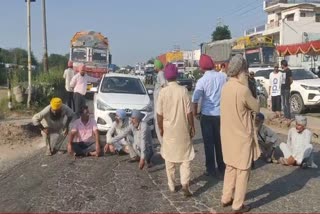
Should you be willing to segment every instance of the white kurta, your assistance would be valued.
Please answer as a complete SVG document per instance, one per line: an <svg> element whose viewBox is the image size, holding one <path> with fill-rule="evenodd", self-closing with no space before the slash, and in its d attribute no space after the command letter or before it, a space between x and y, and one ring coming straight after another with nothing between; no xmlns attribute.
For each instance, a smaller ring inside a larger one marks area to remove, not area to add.
<svg viewBox="0 0 320 214"><path fill-rule="evenodd" d="M311 153L312 153L313 147L311 143L312 139L312 133L310 130L306 129L301 133L297 133L296 128L291 128L289 131L288 136L287 143L282 143L280 144L280 148L283 153L285 158L289 158L291 156L295 159L298 165L300 165L304 159L310 157Z"/></svg>
<svg viewBox="0 0 320 214"><path fill-rule="evenodd" d="M163 158L167 161L175 163L180 163L193 160L194 156L194 150L190 136L190 129L187 117L187 113L188 114L192 112L191 105L191 101L187 89L182 86L180 86L175 82L170 82L167 87L161 89L158 99L157 108L157 114L162 115L163 117L163 127L164 131L163 138L163 143L161 147L161 154Z"/></svg>

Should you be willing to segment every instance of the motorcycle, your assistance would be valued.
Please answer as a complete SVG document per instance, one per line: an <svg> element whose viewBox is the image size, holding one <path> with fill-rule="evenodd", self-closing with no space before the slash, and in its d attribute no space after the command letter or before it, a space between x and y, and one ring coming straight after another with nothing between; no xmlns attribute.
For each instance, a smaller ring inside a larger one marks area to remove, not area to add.
<svg viewBox="0 0 320 214"><path fill-rule="evenodd" d="M260 107L267 108L268 106L268 94L266 90L260 81L261 80L257 80L256 83L256 85L257 97L259 101Z"/></svg>

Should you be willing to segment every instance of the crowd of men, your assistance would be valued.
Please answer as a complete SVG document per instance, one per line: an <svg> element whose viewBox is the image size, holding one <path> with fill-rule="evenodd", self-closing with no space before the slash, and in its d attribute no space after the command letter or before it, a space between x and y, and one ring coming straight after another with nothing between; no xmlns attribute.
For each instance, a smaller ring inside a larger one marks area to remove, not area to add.
<svg viewBox="0 0 320 214"><path fill-rule="evenodd" d="M251 208L244 204L249 175L255 161L261 157L268 163L280 163L284 165L298 165L304 168L315 167L312 156L312 132L306 128L308 120L303 116L296 116L296 127L289 130L287 143L280 143L277 134L272 130L263 124L265 119L261 112L254 88L250 87L253 76L249 74L247 62L242 55L237 55L232 58L227 69L224 64L221 72L215 71L215 65L210 56L201 55L199 65L203 75L198 81L191 100L186 88L177 84L178 70L174 64L169 63L164 66L158 59L154 62L157 78L154 94L154 115L156 132L161 146L160 153L165 162L169 191L176 192L175 173L176 166L180 166L180 179L183 193L186 197L193 196L190 190L191 162L195 156L192 139L195 135L194 117L200 121L202 135L204 144L206 176L225 176L221 201L223 207L230 206L237 212L248 212ZM41 129L44 140L47 146L47 155L51 155L58 150L57 145L52 145L51 134L69 135L67 150L70 155L99 156L102 152L116 154L130 154L130 162L139 162L139 168L152 167L153 141L149 127L142 119L142 115L140 111L134 109L129 117L123 109L117 109L115 120L106 136L106 144L102 151L96 122L90 115L84 99L87 81L96 81L85 74L85 67L81 66L79 74L74 74L71 62L64 74L68 94L67 107L60 98L53 98L48 106L33 117L33 123ZM277 117L281 117L282 107L286 119L291 120L290 109L288 105L288 96L292 79L290 70L286 61L282 61L281 64L286 75L278 75L277 66L270 76L270 87L269 91L272 97L272 105ZM276 159L274 154L277 147L282 151L283 157ZM69 134L69 125L72 121L71 130ZM281 94L284 100L281 104ZM73 117L77 118L72 122Z"/></svg>

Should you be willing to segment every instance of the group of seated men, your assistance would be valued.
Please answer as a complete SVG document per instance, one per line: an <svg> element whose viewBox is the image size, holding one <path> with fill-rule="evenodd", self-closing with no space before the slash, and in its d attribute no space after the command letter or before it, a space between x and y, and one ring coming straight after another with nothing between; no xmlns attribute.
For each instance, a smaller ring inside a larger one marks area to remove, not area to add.
<svg viewBox="0 0 320 214"><path fill-rule="evenodd" d="M282 142L279 146L279 140L277 134L268 127L263 124L265 119L264 115L261 113L256 114L256 120L255 122L257 130L257 135L260 148L262 153L262 157L266 162L271 163L278 163L290 166L297 165L303 168L317 168L317 165L313 161L313 147L311 143L313 134L310 130L306 128L307 124L307 119L305 116L297 115L295 119L296 121L296 127L291 128L288 133L287 141L286 143ZM277 147L279 147L284 156L276 160L274 155Z"/></svg>
<svg viewBox="0 0 320 214"><path fill-rule="evenodd" d="M312 132L306 128L307 124L307 118L303 116L296 116L296 127L290 129L288 135L287 143L278 144L279 139L276 133L263 124L265 119L263 113L258 113L255 121L257 132L258 141L262 152L262 157L266 162L280 163L284 165L298 165L304 168L317 168L317 166L313 161ZM116 111L115 120L112 125L106 136L106 144L104 148L104 153L119 154L130 154L130 162L139 162L139 168L143 169L146 162L148 167L152 167L151 160L153 153L153 141L151 131L146 123L142 120L142 116L141 112L133 109L130 118L129 118L124 110L120 109ZM68 106L63 104L61 98L53 98L48 106L38 113L33 116L33 124L41 129L42 136L46 146L46 155L52 155L59 150L64 140L53 140L52 137L54 134L67 136L69 132L69 126L75 115L73 111ZM77 156L97 156L101 155L101 146L96 121L90 115L88 107L84 106L81 110L80 117L72 122L67 146L67 150L70 155ZM277 147L279 147L285 157L276 160L274 154Z"/></svg>
<svg viewBox="0 0 320 214"><path fill-rule="evenodd" d="M67 105L63 104L61 98L53 98L48 106L46 107L40 112L34 115L32 119L34 125L40 128L46 147L46 155L51 155L59 151L64 138L59 142L59 136L65 136L69 135L67 146L68 153L73 156L101 156L101 145L96 121L90 115L89 109L86 105L81 109L80 118L73 120L75 116L74 112ZM114 154L129 153L131 158L130 162L138 161L140 169L144 168L146 162L149 168L151 166L151 158L153 155L153 149L151 132L147 124L142 119L143 116L139 110L132 110L131 117L129 118L124 110L117 110L115 120L106 137L106 144L104 148L104 153L112 153ZM69 128L71 121L71 130L69 134ZM56 140L52 139L56 134Z"/></svg>

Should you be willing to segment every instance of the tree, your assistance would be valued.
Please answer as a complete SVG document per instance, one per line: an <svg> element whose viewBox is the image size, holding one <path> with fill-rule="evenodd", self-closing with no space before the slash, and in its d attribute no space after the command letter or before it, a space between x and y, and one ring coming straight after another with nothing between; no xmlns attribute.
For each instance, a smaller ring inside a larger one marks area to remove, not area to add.
<svg viewBox="0 0 320 214"><path fill-rule="evenodd" d="M50 54L50 56L48 58L49 68L57 68L61 70L65 69L67 65L68 61L68 57L66 55L54 54Z"/></svg>
<svg viewBox="0 0 320 214"><path fill-rule="evenodd" d="M227 39L231 39L231 33L229 29L229 26L225 25L221 26L217 26L215 30L212 34L212 41L215 41Z"/></svg>

